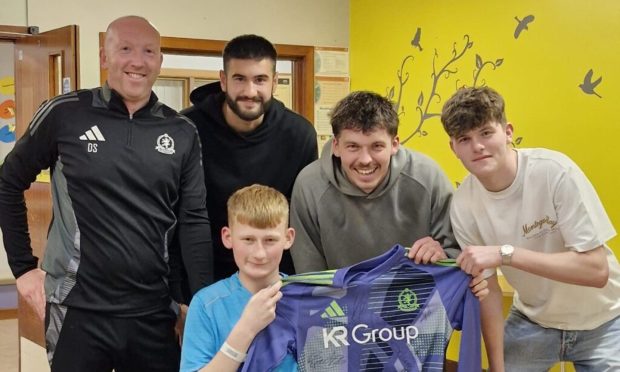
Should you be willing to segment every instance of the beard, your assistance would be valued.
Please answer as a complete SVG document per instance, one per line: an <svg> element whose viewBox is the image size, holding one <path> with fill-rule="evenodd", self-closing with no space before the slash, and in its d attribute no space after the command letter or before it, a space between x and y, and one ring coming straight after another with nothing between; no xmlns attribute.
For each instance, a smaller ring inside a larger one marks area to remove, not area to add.
<svg viewBox="0 0 620 372"><path fill-rule="evenodd" d="M234 99L225 91L225 96L226 102L229 107L237 116L243 120L248 121L253 121L259 119L269 108L272 102L271 96L267 101L264 101L262 97L258 96L252 98L252 101L259 103L258 109L254 111L243 110L237 101L245 100L248 98L243 96Z"/></svg>

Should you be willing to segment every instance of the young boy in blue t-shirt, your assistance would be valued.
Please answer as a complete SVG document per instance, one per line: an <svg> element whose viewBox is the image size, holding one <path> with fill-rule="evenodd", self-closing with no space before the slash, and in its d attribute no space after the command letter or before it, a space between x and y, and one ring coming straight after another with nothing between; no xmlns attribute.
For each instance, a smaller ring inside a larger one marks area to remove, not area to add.
<svg viewBox="0 0 620 372"><path fill-rule="evenodd" d="M228 200L228 225L221 230L222 240L226 248L232 249L235 261L239 271L230 277L200 290L193 298L188 311L185 327L182 349L181 371L236 371L244 361L248 349L254 338L260 331L274 320L276 304L282 296L279 265L283 252L291 247L295 234L293 229L288 227L289 209L286 198L275 189L260 185L252 185L236 191ZM295 371L297 364L291 356L287 356L279 366L279 371Z"/></svg>

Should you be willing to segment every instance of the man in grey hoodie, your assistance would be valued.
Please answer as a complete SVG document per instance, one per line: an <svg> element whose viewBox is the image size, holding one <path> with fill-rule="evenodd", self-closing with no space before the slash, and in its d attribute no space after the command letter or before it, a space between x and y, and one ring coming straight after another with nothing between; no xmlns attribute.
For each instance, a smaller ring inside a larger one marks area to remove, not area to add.
<svg viewBox="0 0 620 372"><path fill-rule="evenodd" d="M397 133L398 116L389 100L373 92L353 92L338 103L332 112L331 121L334 138L324 147L321 157L302 170L295 183L291 203L291 225L297 233L291 252L296 271L302 272L341 268L381 254L396 244L410 246L409 257L419 263L434 262L447 256L457 257L459 250L451 228L449 213L453 189L447 177L437 164L428 157L400 146Z"/></svg>

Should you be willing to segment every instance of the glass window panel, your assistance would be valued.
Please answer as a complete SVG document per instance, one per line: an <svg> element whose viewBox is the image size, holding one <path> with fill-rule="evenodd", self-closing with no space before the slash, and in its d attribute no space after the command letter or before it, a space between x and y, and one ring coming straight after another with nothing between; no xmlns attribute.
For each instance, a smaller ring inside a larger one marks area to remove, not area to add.
<svg viewBox="0 0 620 372"><path fill-rule="evenodd" d="M184 88L186 83L186 79L166 79L158 78L153 87L153 90L158 97L160 101L178 111L182 110L184 107Z"/></svg>

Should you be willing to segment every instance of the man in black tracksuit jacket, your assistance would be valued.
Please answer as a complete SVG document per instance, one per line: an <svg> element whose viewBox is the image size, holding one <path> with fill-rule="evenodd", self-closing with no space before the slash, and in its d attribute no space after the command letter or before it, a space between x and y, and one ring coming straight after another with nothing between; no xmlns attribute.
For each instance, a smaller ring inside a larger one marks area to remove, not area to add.
<svg viewBox="0 0 620 372"><path fill-rule="evenodd" d="M270 186L281 192L290 200L293 185L298 172L318 157L316 131L306 119L290 110L272 96L277 82L275 71L276 52L272 44L264 38L254 35L242 35L230 41L224 51L224 71L220 71L220 81L200 87L193 91L190 98L194 106L181 112L196 124L202 144L206 187L209 191L207 195L207 206L211 222L214 251L214 279L219 280L228 277L237 271L231 251L223 246L221 239L221 229L228 224L226 202L231 194L242 187L257 183ZM292 275L294 271L289 252L285 251L280 267L281 271Z"/></svg>
<svg viewBox="0 0 620 372"><path fill-rule="evenodd" d="M168 281L181 276L171 272L170 267L180 262L179 254L183 254L192 293L213 280L209 221L205 202L206 192L202 173L200 144L195 126L188 120L160 102L151 90L161 64L158 33L144 18L130 16L117 19L109 26L101 64L109 70L108 82L103 87L75 92L53 98L42 105L0 169L0 222L10 266L17 281L18 290L42 317L43 305L38 301L39 285L45 276L46 336L48 356L53 371L179 371L179 348L174 332L177 306L170 296L180 298L180 283ZM28 231L24 193L41 170L49 167L51 171L53 216L41 270L37 268L37 258L33 256ZM176 229L178 242L172 244Z"/></svg>

